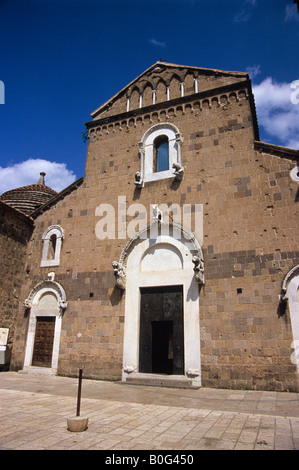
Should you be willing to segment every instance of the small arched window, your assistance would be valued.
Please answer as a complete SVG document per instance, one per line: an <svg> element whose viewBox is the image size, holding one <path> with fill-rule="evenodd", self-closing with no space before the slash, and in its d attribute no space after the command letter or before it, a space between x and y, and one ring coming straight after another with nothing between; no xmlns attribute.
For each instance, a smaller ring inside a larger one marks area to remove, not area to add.
<svg viewBox="0 0 299 470"><path fill-rule="evenodd" d="M159 123L148 129L144 134L139 144L140 160L141 160L140 173L144 184L145 183L157 180L174 177L174 164L181 164L181 149L182 137L177 127L170 123Z"/></svg>
<svg viewBox="0 0 299 470"><path fill-rule="evenodd" d="M168 137L165 135L161 135L156 138L154 142L154 172L159 172L167 170L169 170L169 144Z"/></svg>
<svg viewBox="0 0 299 470"><path fill-rule="evenodd" d="M60 254L63 236L64 236L64 231L60 226L56 225L54 226L50 226L44 233L42 238L43 240L43 250L42 254L41 267L52 266L58 266L60 263Z"/></svg>

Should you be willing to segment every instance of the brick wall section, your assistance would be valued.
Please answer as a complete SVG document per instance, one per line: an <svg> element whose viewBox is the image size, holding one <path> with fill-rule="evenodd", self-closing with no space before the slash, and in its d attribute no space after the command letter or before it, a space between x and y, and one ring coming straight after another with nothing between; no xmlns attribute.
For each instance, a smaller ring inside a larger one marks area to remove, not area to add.
<svg viewBox="0 0 299 470"><path fill-rule="evenodd" d="M12 345L15 333L15 323L19 309L20 293L21 287L25 273L25 264L26 245L32 233L33 225L30 219L14 209L1 202L0 203L0 260L1 272L0 295L0 328L9 328L7 355L6 359L9 360Z"/></svg>
<svg viewBox="0 0 299 470"><path fill-rule="evenodd" d="M256 133L250 100L241 85L239 90L235 87L231 95L214 97L213 92L205 101L189 98L177 103L166 104L120 119L116 116L109 121L97 121L90 131L84 184L35 219L36 229L28 247L28 263L33 267L22 288L21 300L25 299L32 288L53 269L39 268L42 251L42 233L49 225L58 224L65 230L60 266L54 269L57 281L61 283L66 291L68 306L64 314L59 355L59 374L75 375L79 367L84 367L86 377L115 380L121 378L125 295L115 287L111 262L118 259L127 239L99 240L95 234L95 227L100 218L95 216L95 207L106 202L117 209L117 196L125 196L127 207L134 203L141 203L148 209L147 216L149 221L151 203L204 204L204 235L203 246L206 270L206 283L199 295L200 315L202 382L204 386L253 389L298 390L298 378L295 366L290 362L292 335L288 310L281 317L278 313L278 299L283 278L298 261L298 248L296 236L298 225L297 184L290 179L289 172L296 164L292 156L278 156L266 151L259 151L255 145ZM140 169L139 144L145 131L157 122L166 121L175 124L183 135L182 162L186 172L180 184L169 179L148 184L139 191L134 184L134 173ZM25 322L21 306L18 324L18 341L14 349L14 363L16 368L22 366L26 337ZM115 209L116 227L119 220Z"/></svg>

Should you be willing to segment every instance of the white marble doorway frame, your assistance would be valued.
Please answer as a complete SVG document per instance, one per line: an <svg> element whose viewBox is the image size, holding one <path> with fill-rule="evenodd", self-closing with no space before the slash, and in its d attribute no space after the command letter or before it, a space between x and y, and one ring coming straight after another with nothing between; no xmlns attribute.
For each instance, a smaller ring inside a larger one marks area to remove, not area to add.
<svg viewBox="0 0 299 470"><path fill-rule="evenodd" d="M62 286L53 280L46 280L36 285L31 291L24 303L26 309L30 310L27 338L23 371L32 371L39 369L48 370L49 372L56 373L58 364L59 348L63 313L67 305L65 292ZM51 366L50 368L39 368L32 366L32 361L35 337L37 320L37 317L44 317L55 317L55 324L53 348ZM39 308L40 300L46 295L54 296L56 300L55 305L50 305L48 309L42 308L44 309Z"/></svg>
<svg viewBox="0 0 299 470"><path fill-rule="evenodd" d="M195 386L201 386L200 334L199 313L199 286L195 277L193 257L199 255L202 260L201 248L194 236L177 225L172 224L173 235L157 233L155 237L147 230L147 237L135 237L133 247L129 252L121 256L122 264L125 260L126 278L126 287L125 310L123 365L122 380L126 381L128 377L135 377L142 378L143 374L139 372L139 346L140 324L140 287L172 286L179 285L183 287L184 341L184 376L175 376L184 379L191 380Z"/></svg>

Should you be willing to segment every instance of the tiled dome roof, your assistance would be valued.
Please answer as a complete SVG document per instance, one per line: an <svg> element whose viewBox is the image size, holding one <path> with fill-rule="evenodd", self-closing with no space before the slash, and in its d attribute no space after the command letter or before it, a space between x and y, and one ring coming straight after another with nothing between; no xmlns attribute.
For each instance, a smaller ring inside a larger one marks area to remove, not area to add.
<svg viewBox="0 0 299 470"><path fill-rule="evenodd" d="M17 209L27 215L29 215L35 210L42 205L49 201L53 196L57 195L57 192L51 188L45 185L45 173L41 171L40 177L37 183L6 191L0 196L0 200L4 202L14 208Z"/></svg>

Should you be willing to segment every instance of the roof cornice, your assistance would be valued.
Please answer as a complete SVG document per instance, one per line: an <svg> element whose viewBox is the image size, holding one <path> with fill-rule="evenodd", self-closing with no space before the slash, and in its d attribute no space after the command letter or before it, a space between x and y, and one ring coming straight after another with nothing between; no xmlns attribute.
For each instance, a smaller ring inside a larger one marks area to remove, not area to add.
<svg viewBox="0 0 299 470"><path fill-rule="evenodd" d="M41 206L30 214L30 216L34 219L47 210L59 201L75 190L83 183L85 177L81 177L73 183L64 189L48 201L48 202Z"/></svg>
<svg viewBox="0 0 299 470"><path fill-rule="evenodd" d="M255 150L262 152L268 153L273 155L299 162L299 150L289 148L272 144L267 143L259 141L255 141L254 146Z"/></svg>

